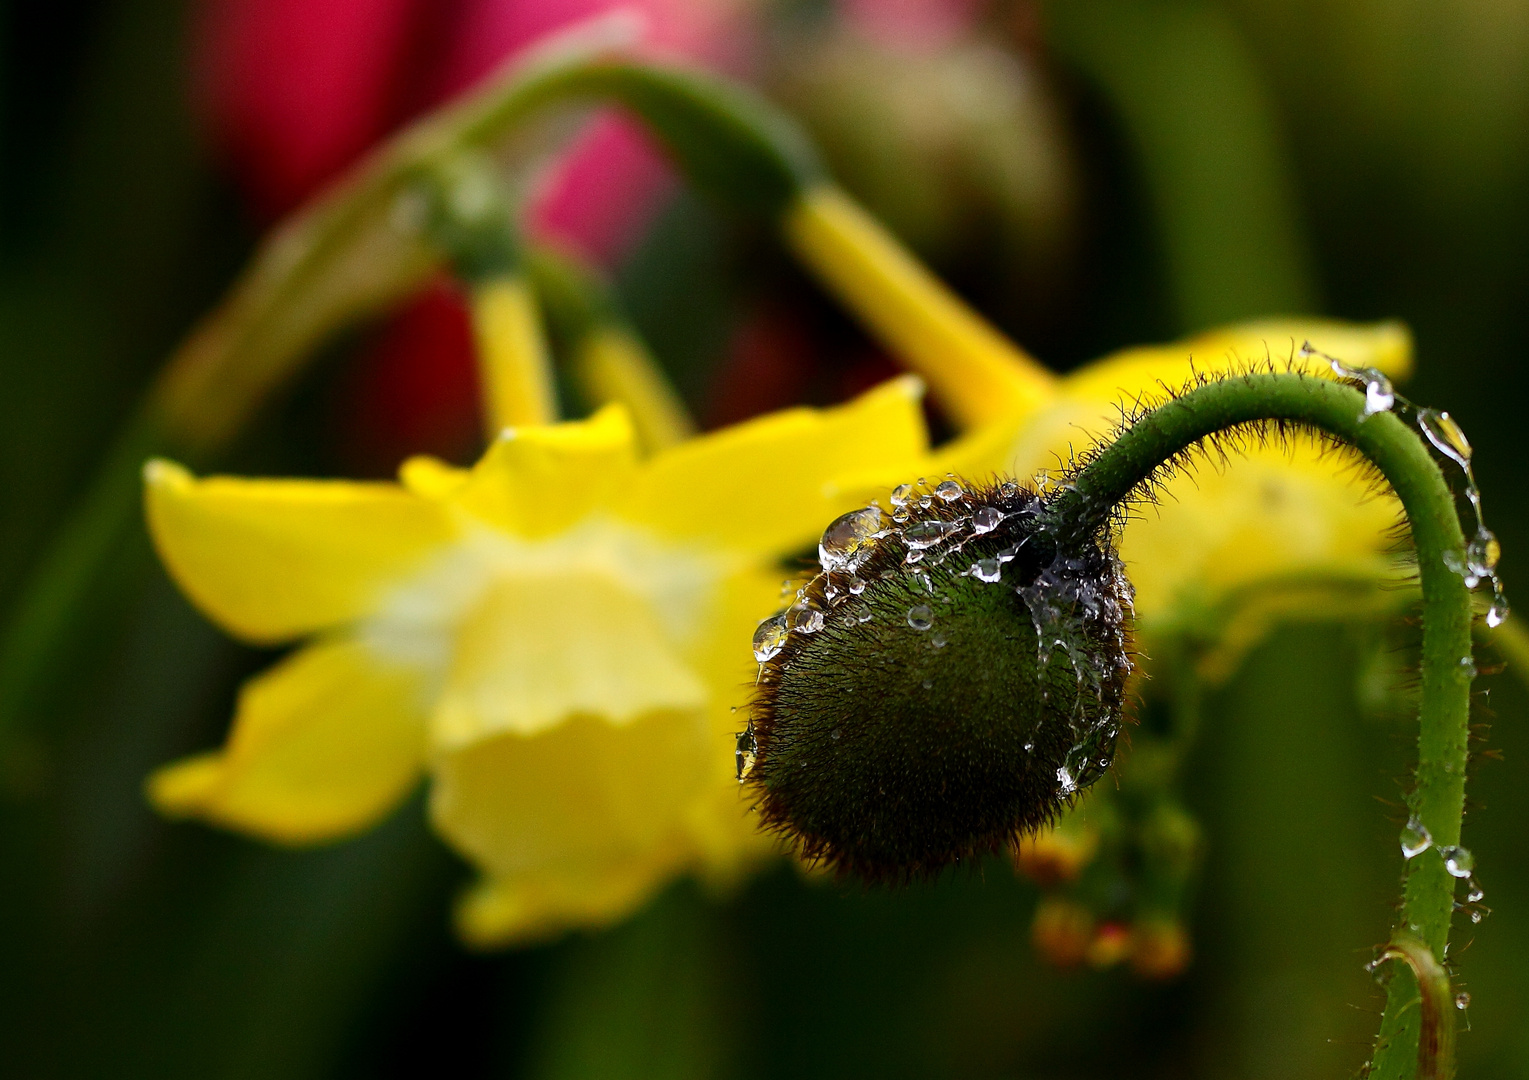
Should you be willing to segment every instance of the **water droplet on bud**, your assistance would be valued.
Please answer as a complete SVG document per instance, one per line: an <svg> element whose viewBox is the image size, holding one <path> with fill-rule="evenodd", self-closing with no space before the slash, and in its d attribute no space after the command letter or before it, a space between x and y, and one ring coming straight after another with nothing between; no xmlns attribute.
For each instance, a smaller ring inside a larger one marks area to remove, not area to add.
<svg viewBox="0 0 1529 1080"><path fill-rule="evenodd" d="M982 535L992 531L1002 522L1003 514L995 506L982 506L972 515L972 527L975 534Z"/></svg>
<svg viewBox="0 0 1529 1080"><path fill-rule="evenodd" d="M791 607L786 614L787 623L791 631L807 634L812 634L821 629L824 623L824 616L822 612L806 602L799 602Z"/></svg>
<svg viewBox="0 0 1529 1080"><path fill-rule="evenodd" d="M786 615L782 613L761 621L753 637L753 655L758 662L763 663L777 656L786 643L788 632Z"/></svg>
<svg viewBox="0 0 1529 1080"><path fill-rule="evenodd" d="M882 513L879 507L871 506L842 515L831 523L823 533L818 550L820 563L825 571L852 569L864 560L882 526Z"/></svg>
<svg viewBox="0 0 1529 1080"><path fill-rule="evenodd" d="M909 547L918 550L933 546L960 529L957 523L934 519L917 522L903 531L903 538Z"/></svg>
<svg viewBox="0 0 1529 1080"><path fill-rule="evenodd" d="M969 574L981 581L990 583L999 581L1002 573L1001 563L997 557L981 559L971 565Z"/></svg>
<svg viewBox="0 0 1529 1080"><path fill-rule="evenodd" d="M908 625L913 629L919 631L929 630L933 623L933 615L929 606L922 604L911 607L908 611L907 616Z"/></svg>

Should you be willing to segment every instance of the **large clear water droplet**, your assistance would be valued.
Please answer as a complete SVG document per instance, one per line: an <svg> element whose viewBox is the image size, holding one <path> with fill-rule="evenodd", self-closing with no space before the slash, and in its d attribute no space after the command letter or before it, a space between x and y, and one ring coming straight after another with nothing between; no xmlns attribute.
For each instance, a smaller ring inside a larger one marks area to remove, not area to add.
<svg viewBox="0 0 1529 1080"><path fill-rule="evenodd" d="M1431 443L1443 454L1453 460L1463 468L1469 468L1473 452L1470 444L1459 424L1446 411L1424 408L1417 411L1418 424Z"/></svg>
<svg viewBox="0 0 1529 1080"><path fill-rule="evenodd" d="M923 603L909 608L907 615L907 622L910 627L918 631L928 630L933 625L933 614L931 608Z"/></svg>
<svg viewBox="0 0 1529 1080"><path fill-rule="evenodd" d="M1472 573L1479 577L1486 577L1497 567L1501 554L1501 545L1495 535L1488 529L1481 527L1466 549L1467 564Z"/></svg>
<svg viewBox="0 0 1529 1080"><path fill-rule="evenodd" d="M824 569L830 571L852 568L864 559L881 529L882 513L879 507L872 506L841 515L828 526L821 537L818 550L820 563Z"/></svg>
<svg viewBox="0 0 1529 1080"><path fill-rule="evenodd" d="M757 757L757 741L752 727L736 735L735 759L737 780L741 783L747 779L754 767Z"/></svg>
<svg viewBox="0 0 1529 1080"><path fill-rule="evenodd" d="M941 482L934 490L934 494L940 499L946 502L953 502L959 500L965 493L963 486L958 482L952 479Z"/></svg>
<svg viewBox="0 0 1529 1080"><path fill-rule="evenodd" d="M1474 855L1467 849L1457 844L1440 848L1440 854L1443 858L1447 872L1452 876L1458 878L1469 878L1474 870Z"/></svg>
<svg viewBox="0 0 1529 1080"><path fill-rule="evenodd" d="M976 510L972 517L972 527L974 532L979 535L988 533L996 529L1003 519L1003 513L993 506L983 506Z"/></svg>
<svg viewBox="0 0 1529 1080"><path fill-rule="evenodd" d="M1411 860L1430 848L1434 844L1430 831L1415 817L1409 819L1403 828L1400 837L1401 849L1405 859Z"/></svg>
<svg viewBox="0 0 1529 1080"><path fill-rule="evenodd" d="M1496 628L1502 625L1507 619L1510 613L1509 606L1503 598L1496 598L1486 614L1486 621L1489 627Z"/></svg>
<svg viewBox="0 0 1529 1080"><path fill-rule="evenodd" d="M893 488L889 496L891 504L895 507L902 507L909 501L912 496L914 490L912 485L904 483Z"/></svg>
<svg viewBox="0 0 1529 1080"><path fill-rule="evenodd" d="M753 637L753 652L757 662L764 663L778 655L786 643L788 635L787 619L783 612L762 621L759 625Z"/></svg>
<svg viewBox="0 0 1529 1080"><path fill-rule="evenodd" d="M1455 995L1454 1002L1456 1008L1463 1011L1468 1008L1471 1002L1471 996L1469 992L1461 991Z"/></svg>

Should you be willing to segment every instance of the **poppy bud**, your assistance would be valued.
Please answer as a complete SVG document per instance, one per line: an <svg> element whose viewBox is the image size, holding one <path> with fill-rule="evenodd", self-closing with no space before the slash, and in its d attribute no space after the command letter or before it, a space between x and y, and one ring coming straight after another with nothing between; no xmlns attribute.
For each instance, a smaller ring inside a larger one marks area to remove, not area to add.
<svg viewBox="0 0 1529 1080"><path fill-rule="evenodd" d="M906 880L1003 848L1046 823L1108 768L1120 729L1129 654L1132 591L1108 535L1078 539L1076 530L1059 528L1043 497L1012 482L971 490L953 478L934 485L903 485L892 492L890 516L874 505L831 523L819 547L822 571L801 589L791 608L762 623L754 641L761 671L749 729L740 736L740 777L755 791L764 822L794 843L805 857L874 880Z"/></svg>

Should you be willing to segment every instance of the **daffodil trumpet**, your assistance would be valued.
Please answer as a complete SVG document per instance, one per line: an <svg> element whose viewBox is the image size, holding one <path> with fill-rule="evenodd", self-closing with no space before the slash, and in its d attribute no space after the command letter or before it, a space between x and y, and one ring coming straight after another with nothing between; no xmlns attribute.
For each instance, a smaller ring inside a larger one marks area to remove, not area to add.
<svg viewBox="0 0 1529 1080"><path fill-rule="evenodd" d="M1466 541L1450 486L1423 437L1450 457L1430 426L1432 410L1413 410L1416 428L1354 386L1301 373L1264 371L1201 381L1125 425L1112 440L1085 455L1052 492L1034 492L1010 480L994 486L970 485L953 476L930 489L902 487L893 492L891 522L875 507L842 517L827 528L819 551L822 568L791 609L761 626L754 645L765 667L750 719L746 780L758 798L763 821L811 858L860 876L893 880L933 873L1021 839L1052 819L1110 767L1121 726L1124 681L1130 669L1132 590L1115 548L1129 506L1152 497L1155 486L1207 446L1310 432L1358 451L1401 501L1415 545L1423 614L1419 751L1402 845L1408 867L1393 951L1427 950L1432 981L1441 976L1457 888L1475 889L1469 852L1460 845L1473 676L1471 588L1494 575L1495 556ZM1414 1007L1419 988L1408 975L1392 975L1371 1076L1450 1076L1453 1011ZM1420 1033L1420 1014L1434 1029Z"/></svg>

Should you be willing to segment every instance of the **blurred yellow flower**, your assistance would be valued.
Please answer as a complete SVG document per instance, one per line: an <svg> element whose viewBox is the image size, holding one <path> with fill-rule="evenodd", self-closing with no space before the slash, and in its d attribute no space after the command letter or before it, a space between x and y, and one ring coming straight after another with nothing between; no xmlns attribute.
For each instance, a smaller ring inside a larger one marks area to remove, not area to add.
<svg viewBox="0 0 1529 1080"><path fill-rule="evenodd" d="M806 190L784 221L788 243L828 287L851 307L898 361L920 374L962 432L928 468L978 479L994 473L1028 480L1044 469L1054 472L1113 433L1124 407L1163 398L1198 374L1212 376L1271 359L1331 375L1327 360L1299 354L1305 342L1357 369L1371 366L1395 378L1411 368L1411 337L1400 323L1360 325L1315 319L1266 320L1215 330L1173 344L1125 349L1059 378L973 312L909 255L876 221L829 184ZM1331 578L1372 583L1395 575L1390 534L1400 508L1389 492L1376 496L1345 458L1325 453L1311 440L1300 436L1290 447L1254 447L1225 472L1207 466L1169 481L1160 507L1143 509L1125 530L1120 549L1137 591L1138 630L1146 642L1204 618L1248 589L1264 583ZM1242 628L1242 643L1256 639L1257 628Z"/></svg>
<svg viewBox="0 0 1529 1080"><path fill-rule="evenodd" d="M1374 582L1397 574L1392 533L1401 509L1389 491L1379 494L1350 458L1325 449L1304 435L1288 445L1254 446L1237 455L1228 469L1212 461L1168 481L1158 506L1141 508L1123 531L1120 550L1136 590L1137 627L1145 639L1183 627L1256 583L1316 578ZM1213 376L1271 359L1330 374L1328 360L1300 355L1305 342L1355 368L1373 367L1396 376L1410 368L1411 338L1400 324L1353 325L1321 320L1258 321L1213 331L1174 344L1126 349L1057 379L1041 402L980 423L938 455L945 468L972 475L994 472L1025 477L1057 468L1107 438L1120 422L1120 409L1141 400L1157 402L1188 383L1196 374Z"/></svg>
<svg viewBox="0 0 1529 1080"><path fill-rule="evenodd" d="M203 819L283 843L320 842L361 831L388 812L428 773L430 817L441 834L483 872L457 912L463 937L486 946L621 918L674 873L690 870L724 878L770 844L753 829L734 777L729 752L740 703L756 674L748 643L757 621L778 606L782 557L802 549L853 499L834 479L868 471L916 471L927 458L917 382L902 378L835 410L787 410L642 457L626 410L610 405L587 421L508 428L470 471L422 457L404 463L399 483L195 478L174 463L154 460L146 469L148 518L156 546L175 580L209 617L247 641L309 643L245 686L226 747L165 767L149 780L150 798L166 814Z"/></svg>

